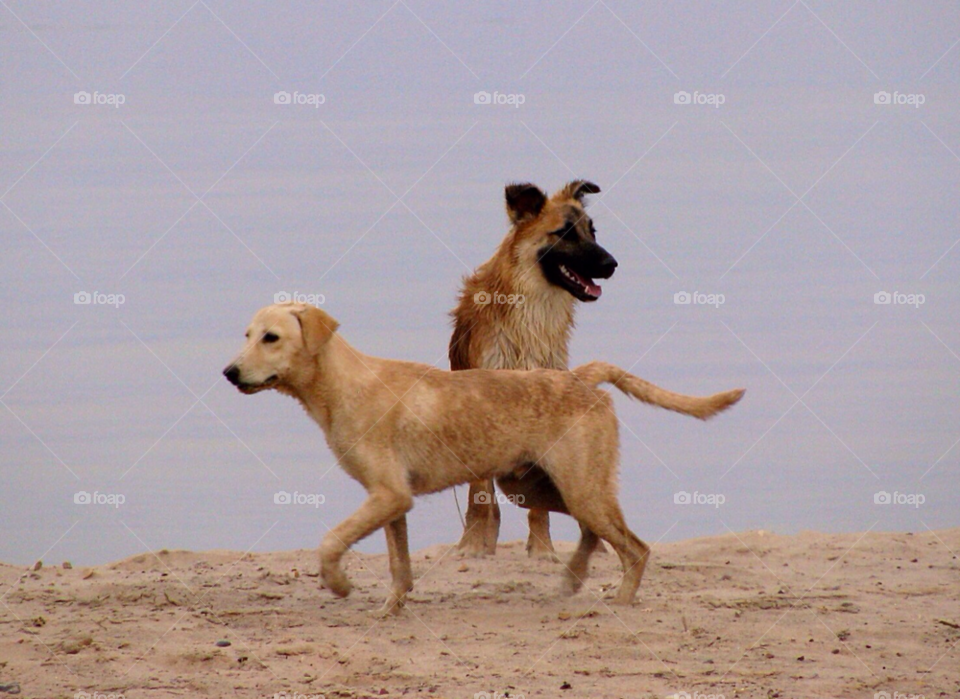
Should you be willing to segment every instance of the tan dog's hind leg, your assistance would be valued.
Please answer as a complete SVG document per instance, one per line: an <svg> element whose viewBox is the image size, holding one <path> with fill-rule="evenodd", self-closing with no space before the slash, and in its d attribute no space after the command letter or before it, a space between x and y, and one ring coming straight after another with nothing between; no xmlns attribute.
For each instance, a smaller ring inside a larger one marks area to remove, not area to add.
<svg viewBox="0 0 960 699"><path fill-rule="evenodd" d="M353 587L340 567L341 558L352 545L375 531L402 516L412 508L412 496L408 493L397 492L381 486L372 490L360 508L328 533L323 539L320 548L321 575L325 586L338 596L346 597Z"/></svg>
<svg viewBox="0 0 960 699"><path fill-rule="evenodd" d="M462 556L478 557L495 554L500 525L500 509L496 499L493 480L470 482L468 500L464 534L457 546Z"/></svg>
<svg viewBox="0 0 960 699"><path fill-rule="evenodd" d="M614 503L612 507L597 508L582 518L581 528L584 533L579 546L568 564L565 573L564 591L572 594L579 589L578 582L582 582L586 577L588 560L594 549L586 532L590 530L594 537L599 536L609 543L619 556L624 572L613 603L620 605L630 605L634 600L636 592L639 587L650 552L649 546L633 534L626 526L618 505Z"/></svg>
<svg viewBox="0 0 960 699"><path fill-rule="evenodd" d="M591 493L573 488L564 491L566 503L571 513L579 522L583 533L579 547L567 565L565 591L576 591L577 586L570 587L572 581L584 579L589 556L596 547L591 541L588 531L606 541L619 556L623 569L623 576L614 603L628 605L632 603L641 581L650 552L649 547L628 529L612 488L605 488ZM598 464L593 473L612 473Z"/></svg>
<svg viewBox="0 0 960 699"><path fill-rule="evenodd" d="M621 521L616 527L619 533L619 544L613 539L606 539L617 552L620 558L624 571L620 586L614 599L614 603L620 605L631 605L634 600L650 555L650 549L648 545L633 534L626 526L621 517Z"/></svg>
<svg viewBox="0 0 960 699"><path fill-rule="evenodd" d="M391 590L383 606L378 612L382 616L399 613L404 603L405 594L414 588L409 553L406 516L402 515L388 524L385 528L392 582Z"/></svg>
<svg viewBox="0 0 960 699"><path fill-rule="evenodd" d="M589 561L590 557L601 543L600 539L592 530L581 524L581 537L578 547L567 564L561 591L566 595L572 595L580 590L589 573Z"/></svg>

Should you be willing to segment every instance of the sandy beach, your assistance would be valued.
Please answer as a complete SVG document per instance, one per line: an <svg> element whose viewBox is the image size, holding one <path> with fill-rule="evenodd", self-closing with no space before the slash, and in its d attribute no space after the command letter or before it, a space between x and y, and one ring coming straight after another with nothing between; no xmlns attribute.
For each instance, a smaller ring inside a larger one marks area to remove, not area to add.
<svg viewBox="0 0 960 699"><path fill-rule="evenodd" d="M378 697L751 697L955 697L960 695L960 562L960 528L936 532L778 535L757 531L657 545L635 605L629 608L609 606L620 565L613 554L596 555L587 590L572 598L558 597L559 564L528 560L520 542L502 544L496 558L460 560L450 546L435 546L413 554L417 584L402 615L380 621L374 613L382 601L388 574L385 555L348 554L347 567L356 589L348 599L336 599L319 585L315 552L308 550L268 553L160 551L97 567L64 567L63 561L44 561L41 568L0 565L3 593L0 618L0 689L30 697L120 696L129 697L237 696ZM561 543L564 556L574 545Z"/></svg>

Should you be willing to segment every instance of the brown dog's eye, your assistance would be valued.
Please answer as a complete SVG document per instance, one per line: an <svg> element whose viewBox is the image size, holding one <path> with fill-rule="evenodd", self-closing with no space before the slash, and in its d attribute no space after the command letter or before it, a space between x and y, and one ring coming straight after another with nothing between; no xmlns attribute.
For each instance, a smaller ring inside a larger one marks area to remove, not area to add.
<svg viewBox="0 0 960 699"><path fill-rule="evenodd" d="M263 343L273 343L278 341L279 339L278 335L268 332L263 337Z"/></svg>

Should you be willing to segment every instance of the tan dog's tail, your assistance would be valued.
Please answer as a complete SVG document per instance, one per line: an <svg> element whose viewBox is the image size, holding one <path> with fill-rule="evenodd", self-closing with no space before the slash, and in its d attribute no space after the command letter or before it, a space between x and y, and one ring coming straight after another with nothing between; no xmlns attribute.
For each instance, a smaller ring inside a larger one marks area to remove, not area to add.
<svg viewBox="0 0 960 699"><path fill-rule="evenodd" d="M606 362L595 361L577 367L572 370L584 383L594 388L603 383L611 384L625 394L646 403L705 420L737 403L744 394L745 389L735 389L704 397L693 396L675 393L661 388Z"/></svg>

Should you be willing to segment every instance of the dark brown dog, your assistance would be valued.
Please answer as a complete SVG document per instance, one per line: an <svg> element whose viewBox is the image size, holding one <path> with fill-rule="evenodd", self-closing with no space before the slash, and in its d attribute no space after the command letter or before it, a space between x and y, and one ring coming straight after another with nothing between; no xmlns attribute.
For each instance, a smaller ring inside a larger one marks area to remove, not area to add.
<svg viewBox="0 0 960 699"><path fill-rule="evenodd" d="M505 189L506 207L512 227L494 255L463 282L459 303L452 313L455 325L449 348L450 369L567 369L569 340L577 301L591 302L599 298L602 290L593 278L610 278L617 266L616 260L597 243L593 223L584 208L584 195L600 192L598 185L577 179L550 197L533 184L513 184ZM555 485L540 467L532 465L520 479L514 476L499 478L498 483L514 503L530 509L527 549L529 556L557 560L550 537L548 510L566 511ZM465 530L458 547L465 555L491 555L495 553L500 523L500 511L491 480L471 482Z"/></svg>

